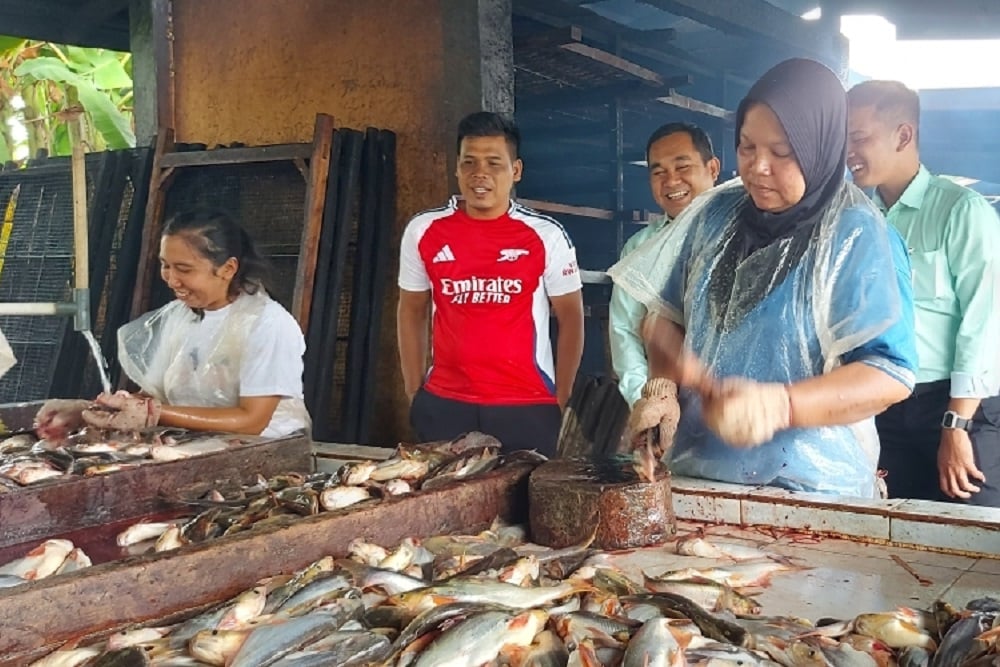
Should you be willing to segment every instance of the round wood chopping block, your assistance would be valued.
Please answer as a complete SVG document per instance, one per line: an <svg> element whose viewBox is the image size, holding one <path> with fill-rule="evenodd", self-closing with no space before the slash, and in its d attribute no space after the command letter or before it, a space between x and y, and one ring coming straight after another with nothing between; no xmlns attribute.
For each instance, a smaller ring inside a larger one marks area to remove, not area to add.
<svg viewBox="0 0 1000 667"><path fill-rule="evenodd" d="M642 482L633 468L631 456L612 455L598 458L572 458L552 460L541 465L532 472L529 482L529 517L531 537L534 542L554 548L562 548L583 542L594 534L593 547L606 550L633 548L661 543L673 536L676 530L671 494L669 470L658 463L654 482Z"/></svg>

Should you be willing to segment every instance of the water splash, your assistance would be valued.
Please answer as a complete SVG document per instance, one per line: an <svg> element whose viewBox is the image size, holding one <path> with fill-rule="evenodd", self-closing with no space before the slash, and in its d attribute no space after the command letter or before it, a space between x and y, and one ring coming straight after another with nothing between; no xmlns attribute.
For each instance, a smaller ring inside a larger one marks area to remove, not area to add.
<svg viewBox="0 0 1000 667"><path fill-rule="evenodd" d="M99 344L91 330L88 329L81 332L87 341L99 372L103 391L106 393L111 393L111 385L107 367L107 363L104 357Z"/></svg>

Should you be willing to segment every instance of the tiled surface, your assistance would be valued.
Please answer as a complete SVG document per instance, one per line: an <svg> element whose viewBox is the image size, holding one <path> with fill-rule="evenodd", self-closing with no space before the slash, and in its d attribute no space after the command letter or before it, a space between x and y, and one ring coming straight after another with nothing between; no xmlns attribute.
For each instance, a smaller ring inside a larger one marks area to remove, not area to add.
<svg viewBox="0 0 1000 667"><path fill-rule="evenodd" d="M882 500L844 499L821 494L805 494L767 487L750 487L674 477L676 511L679 518L739 525L757 525L782 530L796 530L829 533L876 541L1000 557L1000 509L913 500ZM734 503L738 508L738 518L734 518Z"/></svg>
<svg viewBox="0 0 1000 667"><path fill-rule="evenodd" d="M1000 597L1000 573L989 574L980 572L967 572L962 574L946 593L946 599L952 600L967 601L985 596Z"/></svg>
<svg viewBox="0 0 1000 667"><path fill-rule="evenodd" d="M887 540L890 534L890 518L885 515L849 512L841 508L829 509L810 506L800 506L748 499L741 501L742 524L775 526L781 528L797 529Z"/></svg>
<svg viewBox="0 0 1000 667"><path fill-rule="evenodd" d="M741 519L741 511L739 499L683 493L673 490L672 497L675 514L678 519L686 519L714 523L740 524Z"/></svg>
<svg viewBox="0 0 1000 667"><path fill-rule="evenodd" d="M956 605L963 605L973 598L1000 592L1000 575L992 570L981 572L975 569L986 561L918 550L859 543L844 539L818 538L809 543L793 542L788 537L768 538L758 530L728 526L701 526L695 523L681 521L677 528L681 536L703 531L710 542L760 545L762 555L786 556L810 569L775 574L768 587L752 592L763 607L763 614L797 615L814 621L822 617L849 618L863 612L892 610L899 605L926 608L940 597ZM653 575L680 568L728 567L732 563L676 555L672 544L611 556L607 559L640 582L643 571ZM892 558L895 554L914 570L928 584L924 584Z"/></svg>
<svg viewBox="0 0 1000 667"><path fill-rule="evenodd" d="M906 514L917 514L925 516L939 517L944 520L970 521L994 524L1000 529L1000 509L996 508L983 507L953 503L941 503L922 500L905 500L889 514L895 515Z"/></svg>
<svg viewBox="0 0 1000 667"><path fill-rule="evenodd" d="M981 558L970 569L971 572L981 573L998 577L1000 577L1000 559ZM1000 584L999 582L996 589L1000 590Z"/></svg>
<svg viewBox="0 0 1000 667"><path fill-rule="evenodd" d="M928 521L916 521L893 517L891 524L891 538L894 543L919 545L928 547L986 554L1000 554L1000 529L975 526L952 525Z"/></svg>

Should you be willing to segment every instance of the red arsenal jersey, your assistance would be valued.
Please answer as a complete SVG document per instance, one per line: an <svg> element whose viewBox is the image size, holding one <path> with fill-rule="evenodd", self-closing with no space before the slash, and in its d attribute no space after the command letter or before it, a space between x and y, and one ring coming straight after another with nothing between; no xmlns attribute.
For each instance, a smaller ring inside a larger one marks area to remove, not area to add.
<svg viewBox="0 0 1000 667"><path fill-rule="evenodd" d="M460 208L457 196L445 207L420 213L407 224L401 244L399 287L408 291L432 291L432 366L424 386L427 391L445 398L486 405L550 404L556 403L553 358L549 334L549 298L582 289L573 245L559 222L513 202L505 215L489 220L472 219Z"/></svg>

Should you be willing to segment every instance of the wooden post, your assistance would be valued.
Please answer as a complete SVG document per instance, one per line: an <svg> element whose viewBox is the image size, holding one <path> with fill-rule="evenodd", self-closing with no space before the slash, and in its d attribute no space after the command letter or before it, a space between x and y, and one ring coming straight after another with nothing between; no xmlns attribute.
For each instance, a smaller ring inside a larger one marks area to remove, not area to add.
<svg viewBox="0 0 1000 667"><path fill-rule="evenodd" d="M71 170L72 182L74 245L75 260L74 271L74 288L85 291L89 285L89 259L87 215L87 191L84 148L81 127L83 113L78 113L68 123L71 142ZM84 321L90 320L88 316Z"/></svg>
<svg viewBox="0 0 1000 667"><path fill-rule="evenodd" d="M330 158L334 129L334 117L321 113L316 115L313 143L313 151L309 166L309 175L306 192L305 217L302 234L293 299L293 313L304 333L307 329L311 309L312 297L318 254L320 233L322 226L330 163Z"/></svg>
<svg viewBox="0 0 1000 667"><path fill-rule="evenodd" d="M156 257L161 227L168 173L162 169L161 162L164 154L172 152L174 144L174 130L165 129L158 132L154 155L144 223L131 312L131 318L136 318L148 309L151 287L156 264L152 259Z"/></svg>

